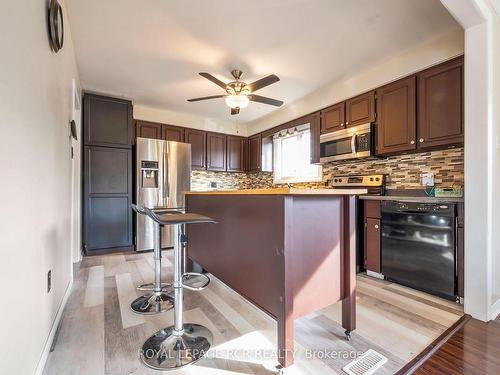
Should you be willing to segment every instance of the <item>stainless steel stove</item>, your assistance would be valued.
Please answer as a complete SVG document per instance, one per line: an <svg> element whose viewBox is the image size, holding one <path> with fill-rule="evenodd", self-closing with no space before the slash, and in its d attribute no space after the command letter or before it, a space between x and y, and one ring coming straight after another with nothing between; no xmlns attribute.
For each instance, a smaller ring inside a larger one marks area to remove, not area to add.
<svg viewBox="0 0 500 375"><path fill-rule="evenodd" d="M366 188L368 191L368 195L385 195L385 175L381 174L375 174L373 175L353 175L333 176L331 183L332 188L336 189L349 188Z"/></svg>

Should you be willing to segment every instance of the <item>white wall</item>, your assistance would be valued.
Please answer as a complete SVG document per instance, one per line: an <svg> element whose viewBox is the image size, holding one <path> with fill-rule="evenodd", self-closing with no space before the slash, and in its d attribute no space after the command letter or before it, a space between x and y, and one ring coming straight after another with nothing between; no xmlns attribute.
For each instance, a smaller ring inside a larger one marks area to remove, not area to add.
<svg viewBox="0 0 500 375"><path fill-rule="evenodd" d="M66 35L64 48L57 54L51 53L47 35L46 2L41 0L23 0L19 1L3 1L0 16L0 123L0 196L2 200L0 222L0 283L2 290L0 309L0 373L22 375L35 373L57 313L70 283L72 270L70 242L71 180L71 164L68 131L68 123L71 117L71 96L72 78L79 78L68 23L65 18ZM48 269L52 270L52 291L46 292L46 277Z"/></svg>
<svg viewBox="0 0 500 375"><path fill-rule="evenodd" d="M492 18L491 31L492 35L491 46L493 50L493 65L492 63L493 72L492 88L493 94L492 101L494 130L493 131L494 136L493 143L494 150L493 165L493 179L492 183L494 188L493 196L494 200L493 212L496 213L494 217L493 228L496 228L492 242L493 246L493 286L491 302L492 306L491 318L500 313L500 229L500 213L500 199L499 195L500 191L500 16L500 2L497 1L496 17Z"/></svg>
<svg viewBox="0 0 500 375"><path fill-rule="evenodd" d="M81 157L82 131L81 127L82 113L81 90L76 79L74 79L72 84L75 94L72 99L72 109L73 107L72 119L75 121L77 133L77 139L71 140L73 148L72 173L72 193L71 202L72 200L71 213L72 220L71 225L71 242L73 258L73 262L79 262L82 258L81 247L82 249L82 235L81 224L82 216L81 214L82 210L81 205L82 201L81 182L81 171L82 161Z"/></svg>
<svg viewBox="0 0 500 375"><path fill-rule="evenodd" d="M446 33L412 48L390 57L384 62L342 80L333 82L297 101L286 105L281 109L270 114L270 115L248 124L248 134L252 135L323 108L375 88L456 56L463 54L464 50L464 34L462 29L457 29Z"/></svg>
<svg viewBox="0 0 500 375"><path fill-rule="evenodd" d="M139 119L156 122L210 131L219 132L244 136L247 136L247 126L243 124L238 124L220 120L213 119L185 113L177 112L169 110L150 107L134 103L134 118Z"/></svg>
<svg viewBox="0 0 500 375"><path fill-rule="evenodd" d="M498 298L500 289L499 229L500 219L500 175L500 155L497 146L497 140L500 134L499 128L500 110L499 101L500 97L499 26L498 14L494 11L491 0L440 0L465 30L465 190L466 194L465 209L465 312L480 320L487 321L493 319L500 311L500 302Z"/></svg>

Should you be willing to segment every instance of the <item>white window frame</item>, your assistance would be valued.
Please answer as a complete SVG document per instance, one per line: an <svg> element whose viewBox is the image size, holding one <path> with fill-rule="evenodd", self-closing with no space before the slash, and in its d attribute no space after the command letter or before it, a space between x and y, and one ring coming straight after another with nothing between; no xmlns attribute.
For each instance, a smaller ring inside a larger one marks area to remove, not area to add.
<svg viewBox="0 0 500 375"><path fill-rule="evenodd" d="M317 175L311 176L292 176L282 177L281 174L282 169L281 164L282 153L281 142L285 139L300 136L308 132L310 137L310 124L308 123L292 128L281 131L273 135L273 178L274 184L299 183L322 182L323 178L322 171L322 166L318 165L313 165L317 170ZM310 148L308 144L307 150L308 150L304 157L306 157L308 164L310 159Z"/></svg>

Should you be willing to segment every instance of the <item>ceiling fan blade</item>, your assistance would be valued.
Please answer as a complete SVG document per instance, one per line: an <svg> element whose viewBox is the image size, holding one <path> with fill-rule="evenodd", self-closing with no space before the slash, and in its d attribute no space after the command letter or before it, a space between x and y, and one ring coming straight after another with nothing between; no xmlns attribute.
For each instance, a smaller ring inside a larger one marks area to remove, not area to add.
<svg viewBox="0 0 500 375"><path fill-rule="evenodd" d="M231 115L234 115L239 114L240 110L240 108L238 107L234 107L236 108L231 108Z"/></svg>
<svg viewBox="0 0 500 375"><path fill-rule="evenodd" d="M194 102L199 101L212 99L221 98L225 97L227 95L216 95L212 96L202 97L190 99L186 100L189 102Z"/></svg>
<svg viewBox="0 0 500 375"><path fill-rule="evenodd" d="M225 90L227 85L223 82L218 79L209 73L203 72L202 72L198 74L211 81L217 85Z"/></svg>
<svg viewBox="0 0 500 375"><path fill-rule="evenodd" d="M280 81L279 77L274 74L272 74L247 85L246 87L251 91L249 92L254 92L262 88L277 82Z"/></svg>
<svg viewBox="0 0 500 375"><path fill-rule="evenodd" d="M258 95L255 95L251 94L253 95L248 95L249 100L252 101L275 106L279 107L280 106L283 104L283 101L278 100L262 96Z"/></svg>

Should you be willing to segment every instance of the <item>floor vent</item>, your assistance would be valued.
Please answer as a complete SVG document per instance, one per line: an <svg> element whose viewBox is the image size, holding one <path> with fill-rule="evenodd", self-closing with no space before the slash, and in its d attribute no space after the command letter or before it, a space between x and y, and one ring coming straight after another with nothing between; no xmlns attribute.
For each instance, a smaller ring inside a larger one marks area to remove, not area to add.
<svg viewBox="0 0 500 375"><path fill-rule="evenodd" d="M343 367L344 372L350 375L369 375L374 374L376 370L383 366L387 362L387 358L375 351L371 349L368 350L356 360Z"/></svg>

